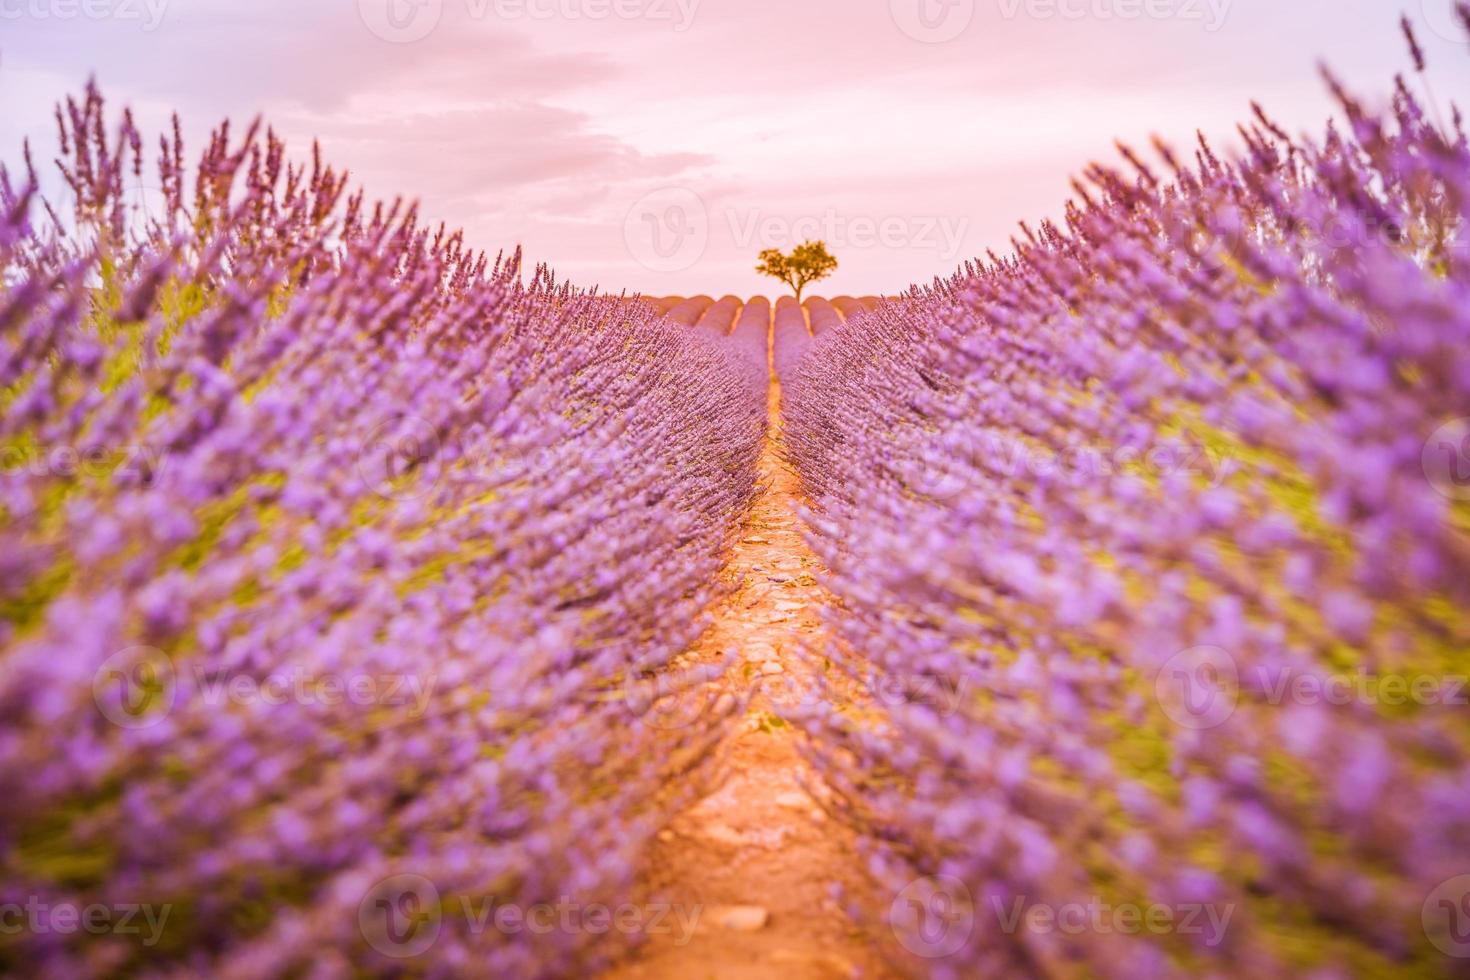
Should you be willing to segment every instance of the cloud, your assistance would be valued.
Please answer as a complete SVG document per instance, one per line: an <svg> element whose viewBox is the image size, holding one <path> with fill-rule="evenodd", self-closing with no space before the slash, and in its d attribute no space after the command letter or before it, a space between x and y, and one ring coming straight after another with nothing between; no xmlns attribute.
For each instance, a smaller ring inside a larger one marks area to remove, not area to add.
<svg viewBox="0 0 1470 980"><path fill-rule="evenodd" d="M392 44L372 34L353 2L317 3L298 0L171 0L157 29L147 30L140 21L122 18L39 19L23 17L7 24L8 62L22 69L97 75L143 97L161 96L186 109L198 106L230 112L253 112L283 103L322 113L343 111L353 99L369 94L392 101L546 97L613 78L620 69L610 57L579 52L538 50L529 40L498 21L469 17L469 7L449 3L436 31L416 43Z"/></svg>
<svg viewBox="0 0 1470 980"><path fill-rule="evenodd" d="M677 176L712 160L708 153L643 151L619 135L600 130L588 112L553 104L557 99L584 87L612 85L625 70L609 54L564 48L547 50L532 38L492 19L470 17L470 6L447 4L437 29L416 43L392 44L374 35L357 15L355 3L313 4L268 0L247 6L215 0L176 0L157 32L109 21L22 21L18 26L26 41L24 65L7 67L0 90L0 109L12 93L32 109L79 89L86 76L95 72L112 104L138 106L145 125L162 126L170 109L179 108L192 151L200 149L204 132L222 118L262 114L300 159L318 139L328 162L349 170L373 197L419 199L425 216L469 229L479 244L492 249L526 239L540 224L552 228L615 221L620 185ZM26 116L27 130L36 136L35 122L49 115L49 109ZM13 147L21 137L0 121L0 132Z"/></svg>
<svg viewBox="0 0 1470 980"><path fill-rule="evenodd" d="M1140 7L1115 0L975 0L973 20L948 44L925 44L901 30L888 0L682 0L692 20L660 18L680 0L633 2L634 16L594 16L590 0L373 0L437 14L434 29L413 43L389 43L367 28L356 0L169 0L164 21L153 32L119 20L1 21L5 60L0 73L0 158L11 159L22 132L36 133L50 102L97 72L113 104L131 103L152 126L179 107L196 151L205 125L262 111L301 156L318 136L330 161L353 172L374 195L422 198L425 215L465 227L473 243L492 249L524 242L531 255L608 286L691 293L769 289L752 271L753 257L729 232L729 212L795 220L827 212L878 218L942 216L965 223L967 252L1004 246L1016 223L1060 212L1070 177L1093 158L1112 159L1115 135L1142 147L1152 131L1186 144L1197 126L1226 142L1257 96L1289 130L1318 129L1332 107L1314 71L1318 57L1331 61L1359 92L1384 94L1405 62L1393 5L1364 0L1160 0L1182 16L1129 19L1104 13ZM680 273L654 274L631 260L623 220L643 194L671 185L697 193L712 211L714 231L701 263ZM954 263L928 248L847 247L833 290L893 290L952 270ZM1459 93L1470 79L1466 46L1426 31L1435 91ZM1181 13L1223 11L1217 31Z"/></svg>
<svg viewBox="0 0 1470 980"><path fill-rule="evenodd" d="M318 134L329 157L351 160L360 172L385 175L415 173L417 186L426 194L465 197L523 191L547 183L567 182L582 187L675 174L713 159L698 153L645 154L618 138L591 130L592 120L582 113L537 102L459 105L434 111L402 113L378 118L287 117L291 129Z"/></svg>

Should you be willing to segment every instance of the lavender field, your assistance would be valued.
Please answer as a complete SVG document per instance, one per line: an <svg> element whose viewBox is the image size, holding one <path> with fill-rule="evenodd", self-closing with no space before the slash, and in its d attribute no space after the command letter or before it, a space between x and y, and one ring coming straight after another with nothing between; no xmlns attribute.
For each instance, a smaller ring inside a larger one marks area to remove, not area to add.
<svg viewBox="0 0 1470 980"><path fill-rule="evenodd" d="M20 977L426 977L1435 978L1470 974L1470 152L1460 110L1423 92L1424 52L1407 19L1408 64L1393 89L1323 71L1337 118L1296 136L1260 105L1244 107L1241 148L1119 145L1116 163L1083 164L1062 219L1022 223L1011 248L886 297L653 297L581 283L424 218L408 199L375 201L315 148L288 144L265 123L217 127L204 147L187 147L182 122L152 133L89 84L0 178L0 975Z"/></svg>

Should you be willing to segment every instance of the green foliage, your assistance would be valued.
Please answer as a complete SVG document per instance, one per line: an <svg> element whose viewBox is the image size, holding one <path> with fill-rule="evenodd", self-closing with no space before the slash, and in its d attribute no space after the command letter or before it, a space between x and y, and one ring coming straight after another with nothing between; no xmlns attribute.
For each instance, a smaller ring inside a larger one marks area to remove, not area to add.
<svg viewBox="0 0 1470 980"><path fill-rule="evenodd" d="M767 249L760 254L757 272L777 279L792 288L799 303L805 285L828 277L838 266L838 261L828 250L823 241L807 241L793 249L790 255L783 254L779 249Z"/></svg>

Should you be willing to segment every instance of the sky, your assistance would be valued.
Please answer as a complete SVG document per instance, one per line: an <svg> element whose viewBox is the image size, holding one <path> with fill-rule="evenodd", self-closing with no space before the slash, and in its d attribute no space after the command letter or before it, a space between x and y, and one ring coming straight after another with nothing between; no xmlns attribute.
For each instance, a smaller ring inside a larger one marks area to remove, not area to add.
<svg viewBox="0 0 1470 980"><path fill-rule="evenodd" d="M147 129L161 129L177 110L195 151L218 120L262 115L305 157L313 139L374 196L418 198L427 217L464 228L471 244L493 252L518 245L578 285L658 295L776 294L782 288L753 271L759 251L824 239L841 263L820 291L828 295L893 293L951 271L987 249L1005 251L1019 221L1060 215L1073 177L1092 160L1117 161L1114 138L1143 147L1152 133L1183 146L1199 128L1225 149L1256 98L1290 131L1319 134L1332 108L1316 69L1325 60L1369 103L1385 102L1395 73L1410 67L1396 19L1406 11L1418 26L1432 71L1414 82L1448 113L1450 100L1470 103L1470 45L1452 18L1448 0L1249 0L0 0L0 159L14 162L27 135L47 159L55 139L50 108L95 74L113 106L131 105ZM144 204L158 196L145 182L136 191Z"/></svg>

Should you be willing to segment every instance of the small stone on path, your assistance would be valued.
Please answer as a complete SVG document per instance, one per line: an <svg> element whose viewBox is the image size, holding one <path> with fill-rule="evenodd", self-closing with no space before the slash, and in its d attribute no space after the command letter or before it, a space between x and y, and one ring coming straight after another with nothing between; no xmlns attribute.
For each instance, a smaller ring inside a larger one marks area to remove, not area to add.
<svg viewBox="0 0 1470 980"><path fill-rule="evenodd" d="M761 906L721 906L708 909L706 914L714 925L723 929L740 932L756 932L762 930L769 922L769 911Z"/></svg>
<svg viewBox="0 0 1470 980"><path fill-rule="evenodd" d="M736 847L744 847L748 842L745 837L725 824L717 823L706 827L700 832L703 837L721 844Z"/></svg>
<svg viewBox="0 0 1470 980"><path fill-rule="evenodd" d="M774 801L778 806L800 810L808 809L812 802L809 796L802 792L785 792L778 795Z"/></svg>

